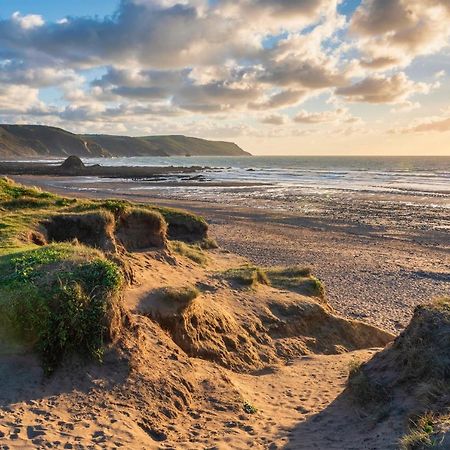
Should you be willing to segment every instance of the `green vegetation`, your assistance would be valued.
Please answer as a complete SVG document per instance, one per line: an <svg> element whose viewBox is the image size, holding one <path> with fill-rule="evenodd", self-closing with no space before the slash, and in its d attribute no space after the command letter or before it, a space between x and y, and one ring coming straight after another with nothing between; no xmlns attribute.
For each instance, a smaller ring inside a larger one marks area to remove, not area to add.
<svg viewBox="0 0 450 450"><path fill-rule="evenodd" d="M171 250L191 260L200 265L206 265L207 261L207 258L202 249L198 244L187 244L181 241L171 241L170 246Z"/></svg>
<svg viewBox="0 0 450 450"><path fill-rule="evenodd" d="M120 328L121 311L119 301L124 281L124 276L118 256L114 252L114 239L120 239L120 233L137 242L142 240L139 233L145 234L147 240L153 238L148 227L157 229L160 241L164 245L168 218L175 218L177 224L202 224L203 233L207 228L206 222L197 216L167 209L163 209L165 220L159 209L149 205L136 205L122 200L107 200L97 201L70 199L20 185L6 178L0 178L0 333L1 341L11 346L34 350L40 355L46 373L51 374L66 355L73 353L101 361L105 344L115 336ZM187 244L177 241L172 244L177 251L201 264L206 263L206 258L199 244ZM194 287L178 291L168 291L168 296L179 301L192 301L199 293ZM101 250L109 252L107 257Z"/></svg>
<svg viewBox="0 0 450 450"><path fill-rule="evenodd" d="M0 125L0 157L9 157L42 155L63 157L67 156L63 150L70 148L73 155L84 156L145 156L196 155L212 155L237 156L250 155L233 143L207 140L179 135L134 137L110 135L82 135L74 134L60 128L40 125Z"/></svg>
<svg viewBox="0 0 450 450"><path fill-rule="evenodd" d="M258 409L250 403L247 401L245 401L243 405L243 409L245 413L250 414L256 414L258 411Z"/></svg>
<svg viewBox="0 0 450 450"><path fill-rule="evenodd" d="M235 269L230 269L224 272L225 278L232 280L243 286L253 288L260 284L265 285L270 285L279 289L287 289L292 290L303 295L324 298L325 292L323 285L318 279L311 275L311 269L294 266L285 268L273 268L265 269L249 264L247 264Z"/></svg>
<svg viewBox="0 0 450 450"><path fill-rule="evenodd" d="M9 339L36 350L41 356L46 373L51 373L66 354L73 352L100 360L106 338L111 335L112 316L117 313L115 304L123 282L122 274L115 264L105 259L95 250L86 247L63 244L56 244L40 248L0 257L1 276L0 281L0 327Z"/></svg>
<svg viewBox="0 0 450 450"><path fill-rule="evenodd" d="M401 450L422 450L431 448L438 449L443 449L449 444L445 440L445 433L444 429L450 429L450 415L445 415L441 416L428 412L414 420L411 421L411 426L408 433L400 439L400 446Z"/></svg>
<svg viewBox="0 0 450 450"><path fill-rule="evenodd" d="M292 266L293 267L269 269L267 271L267 275L272 285L275 287L283 289L289 289L305 295L313 296L323 298L325 297L325 290L322 282L311 274L311 269L306 267Z"/></svg>
<svg viewBox="0 0 450 450"><path fill-rule="evenodd" d="M162 293L165 301L167 301L182 304L187 304L189 303L198 297L200 293L198 289L193 286L186 286L182 287L176 288L171 287L165 288Z"/></svg>
<svg viewBox="0 0 450 450"><path fill-rule="evenodd" d="M224 273L225 278L232 280L245 287L253 288L260 284L266 285L270 285L270 282L264 270L258 267L248 264L235 269L229 269L226 271Z"/></svg>

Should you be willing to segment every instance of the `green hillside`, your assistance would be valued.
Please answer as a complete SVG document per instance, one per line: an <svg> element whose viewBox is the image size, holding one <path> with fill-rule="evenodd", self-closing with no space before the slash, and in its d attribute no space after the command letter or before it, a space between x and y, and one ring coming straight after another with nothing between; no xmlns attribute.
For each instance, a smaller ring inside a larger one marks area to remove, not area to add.
<svg viewBox="0 0 450 450"><path fill-rule="evenodd" d="M172 156L179 155L206 156L244 156L249 154L232 142L213 141L180 135L136 137L109 135L80 135L74 134L60 128L37 125L0 125L0 159L15 159L19 157L65 157L72 155L83 157L141 156Z"/></svg>

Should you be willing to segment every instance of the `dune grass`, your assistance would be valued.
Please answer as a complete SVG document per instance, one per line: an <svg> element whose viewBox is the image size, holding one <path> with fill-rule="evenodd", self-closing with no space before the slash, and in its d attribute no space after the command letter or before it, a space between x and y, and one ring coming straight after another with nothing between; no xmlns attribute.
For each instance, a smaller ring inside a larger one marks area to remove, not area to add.
<svg viewBox="0 0 450 450"><path fill-rule="evenodd" d="M194 300L200 295L200 291L196 287L188 285L189 286L177 287L178 288L172 287L168 287L163 289L162 294L164 301L177 303L182 304L188 304Z"/></svg>
<svg viewBox="0 0 450 450"><path fill-rule="evenodd" d="M107 258L102 251L76 242L58 243L41 242L39 246L30 236L41 231L46 222L62 214L69 217L79 214L106 214L114 223L124 214L136 213L152 219L165 229L167 218L175 217L178 222L199 223L204 230L204 220L187 213L183 220L183 212L164 209L164 215L151 205L136 205L122 200L81 200L67 198L20 185L6 178L0 178L0 342L35 351L40 355L46 373L50 374L67 354L74 353L101 361L105 344L114 334L121 315L119 300L124 282L123 273L113 257ZM207 261L199 245L190 245L180 242L173 244L188 256L202 264ZM180 298L194 298L195 290L183 293Z"/></svg>
<svg viewBox="0 0 450 450"><path fill-rule="evenodd" d="M271 284L275 287L282 289L287 289L295 291L304 295L313 296L323 298L325 297L325 289L323 283L318 279L312 275L310 267L292 266L285 268L278 268L268 269L266 272Z"/></svg>
<svg viewBox="0 0 450 450"><path fill-rule="evenodd" d="M254 288L260 285L272 286L279 289L288 289L303 295L325 298L325 290L322 282L313 276L309 268L294 266L282 268L262 268L251 264L247 264L237 268L229 269L222 274L225 278L233 281L247 288Z"/></svg>
<svg viewBox="0 0 450 450"><path fill-rule="evenodd" d="M171 241L169 245L170 249L175 252L189 259L202 266L206 265L208 260L200 245L198 244L190 244L180 241Z"/></svg>
<svg viewBox="0 0 450 450"><path fill-rule="evenodd" d="M249 288L255 288L258 284L266 285L270 285L270 282L265 271L261 268L248 264L240 267L226 270L223 274L225 278L233 281L237 283L242 286Z"/></svg>
<svg viewBox="0 0 450 450"><path fill-rule="evenodd" d="M400 450L406 450L442 449L448 448L448 436L450 428L450 414L438 415L431 412L428 412L412 420L408 433L403 436L400 441Z"/></svg>
<svg viewBox="0 0 450 450"><path fill-rule="evenodd" d="M0 257L0 326L4 338L34 350L40 354L46 374L52 373L64 356L71 352L101 360L104 344L111 332L111 315L115 313L116 303L123 281L123 277L119 268L96 251L87 247L64 244L56 244L14 253Z"/></svg>

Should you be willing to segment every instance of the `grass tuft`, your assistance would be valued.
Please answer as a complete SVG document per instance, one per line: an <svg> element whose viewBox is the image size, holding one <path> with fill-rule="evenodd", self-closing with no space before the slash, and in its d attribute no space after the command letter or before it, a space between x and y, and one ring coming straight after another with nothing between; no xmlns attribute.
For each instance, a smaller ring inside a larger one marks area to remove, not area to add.
<svg viewBox="0 0 450 450"><path fill-rule="evenodd" d="M325 297L325 289L322 282L316 277L312 276L311 269L307 267L295 266L284 268L275 268L267 270L267 275L270 281L273 286L282 289L289 289L304 295L318 297L324 299Z"/></svg>
<svg viewBox="0 0 450 450"><path fill-rule="evenodd" d="M184 242L180 241L170 241L169 245L171 250L191 260L200 265L206 265L208 260L202 249L199 245L195 244L188 244Z"/></svg>
<svg viewBox="0 0 450 450"><path fill-rule="evenodd" d="M255 414L259 411L258 410L254 405L253 406L250 402L246 401L245 401L243 405L243 409L245 413L250 414Z"/></svg>
<svg viewBox="0 0 450 450"><path fill-rule="evenodd" d="M414 420L411 420L411 425L408 433L400 439L400 450L421 450L430 448L441 449L447 448L445 444L445 434L440 432L440 428L443 424L448 429L450 422L450 415L440 416L427 411L426 413Z"/></svg>
<svg viewBox="0 0 450 450"><path fill-rule="evenodd" d="M261 268L248 264L235 269L229 269L223 273L226 278L230 279L245 287L254 288L260 284L266 285L270 285L270 281L265 271Z"/></svg>
<svg viewBox="0 0 450 450"><path fill-rule="evenodd" d="M170 287L163 289L163 297L165 301L167 301L182 304L188 304L194 300L198 297L200 293L198 289L193 286L186 286L177 288Z"/></svg>

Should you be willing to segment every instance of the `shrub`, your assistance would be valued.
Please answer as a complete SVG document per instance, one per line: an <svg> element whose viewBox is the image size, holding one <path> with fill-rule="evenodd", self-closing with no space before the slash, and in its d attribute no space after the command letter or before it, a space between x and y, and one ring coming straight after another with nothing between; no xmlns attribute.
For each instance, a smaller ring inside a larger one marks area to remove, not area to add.
<svg viewBox="0 0 450 450"><path fill-rule="evenodd" d="M104 259L95 259L75 266L70 270L59 271L58 276L51 281L38 276L38 263L52 261L52 256L45 253L48 257L37 259L20 258L16 278L5 281L0 286L0 312L4 327L11 332L12 336L35 349L41 356L44 369L47 374L52 373L66 354L75 353L101 361L105 341L113 334L112 326L117 318L118 309L115 303L123 281L121 273L116 265Z"/></svg>

